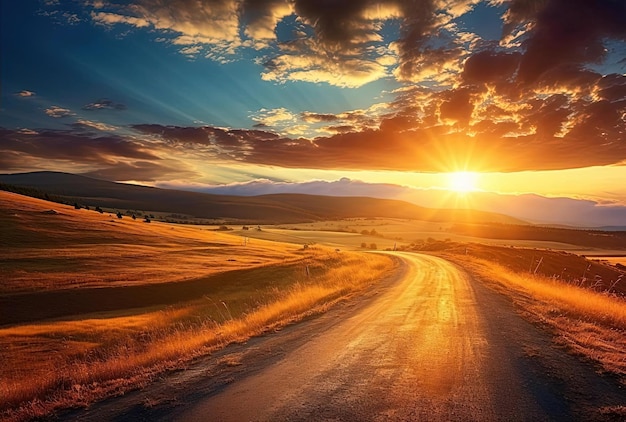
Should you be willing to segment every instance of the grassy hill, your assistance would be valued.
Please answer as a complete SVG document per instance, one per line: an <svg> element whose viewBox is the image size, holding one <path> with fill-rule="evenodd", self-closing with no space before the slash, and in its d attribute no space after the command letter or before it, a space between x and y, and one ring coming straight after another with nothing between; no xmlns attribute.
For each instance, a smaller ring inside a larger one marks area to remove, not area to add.
<svg viewBox="0 0 626 422"><path fill-rule="evenodd" d="M84 404L142 386L167 370L186 367L192 359L208 354L232 342L243 342L249 338L324 311L337 302L389 276L395 271L396 261L387 256L340 251L316 245L305 248L299 245L245 238L234 234L209 230L205 226L176 225L123 218L8 192L0 191L0 362L0 421L51 420L56 410Z"/></svg>
<svg viewBox="0 0 626 422"><path fill-rule="evenodd" d="M165 189L112 182L59 172L34 172L28 173L0 175L0 182L9 185L35 189L70 203L114 209L184 214L198 218L227 220L231 222L256 223L260 224L306 222L333 219L361 217L387 217L412 219L437 222L494 222L510 224L525 224L520 220L500 214L470 210L431 209L396 200L361 197L338 197L298 194L278 194L247 197L208 194Z"/></svg>

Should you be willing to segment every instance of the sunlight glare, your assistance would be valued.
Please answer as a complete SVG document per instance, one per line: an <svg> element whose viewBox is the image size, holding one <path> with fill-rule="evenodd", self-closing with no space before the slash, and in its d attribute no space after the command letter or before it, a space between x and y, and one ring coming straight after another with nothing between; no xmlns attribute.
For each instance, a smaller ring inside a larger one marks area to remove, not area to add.
<svg viewBox="0 0 626 422"><path fill-rule="evenodd" d="M457 172L449 174L448 183L449 189L459 193L466 193L471 192L477 190L478 174L473 172Z"/></svg>

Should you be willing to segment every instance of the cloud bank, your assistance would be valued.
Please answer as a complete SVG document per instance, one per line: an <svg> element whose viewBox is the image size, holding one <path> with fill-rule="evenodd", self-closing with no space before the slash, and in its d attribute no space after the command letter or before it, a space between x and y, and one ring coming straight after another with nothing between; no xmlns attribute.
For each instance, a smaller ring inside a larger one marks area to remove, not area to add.
<svg viewBox="0 0 626 422"><path fill-rule="evenodd" d="M183 55L224 62L254 58L261 69L259 77L278 84L297 82L324 83L349 89L382 79L395 81L393 100L365 108L333 113L314 111L297 112L280 107L251 112L252 128L228 128L212 126L171 126L150 122L137 122L106 142L68 130L61 141L58 132L33 128L39 135L27 135L14 129L0 132L3 155L38 160L54 145L63 141L88 152L80 156L71 152L50 152L50 160L70 155L80 163L97 163L105 171L112 149L127 148L121 157L140 160L158 166L162 156L193 154L197 160L317 169L426 171L430 172L463 170L512 172L526 170L552 170L626 163L626 81L623 58L626 53L626 3L621 0L409 0L331 2L316 0L181 0L174 3L161 0L85 2L84 12L97 27L143 31L181 51ZM125 106L103 98L84 105L84 111L124 110ZM491 16L490 27L500 35L493 37L471 21L477 12ZM83 118L76 130L115 128L105 123ZM54 118L71 117L72 111L53 105L44 111Z"/></svg>

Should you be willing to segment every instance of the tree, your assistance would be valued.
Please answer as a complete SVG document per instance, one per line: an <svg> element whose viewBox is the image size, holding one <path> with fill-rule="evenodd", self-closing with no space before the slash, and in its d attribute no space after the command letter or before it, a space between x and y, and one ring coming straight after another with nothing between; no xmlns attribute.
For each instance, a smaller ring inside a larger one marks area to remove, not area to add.
<svg viewBox="0 0 626 422"><path fill-rule="evenodd" d="M122 219L123 217L122 213L119 211L117 213L117 217L118 219Z"/></svg>
<svg viewBox="0 0 626 422"><path fill-rule="evenodd" d="M367 246L366 242L362 242L361 244L361 248L367 248Z"/></svg>
<svg viewBox="0 0 626 422"><path fill-rule="evenodd" d="M370 245L370 249L375 250L377 249L377 245L375 243L371 243Z"/></svg>

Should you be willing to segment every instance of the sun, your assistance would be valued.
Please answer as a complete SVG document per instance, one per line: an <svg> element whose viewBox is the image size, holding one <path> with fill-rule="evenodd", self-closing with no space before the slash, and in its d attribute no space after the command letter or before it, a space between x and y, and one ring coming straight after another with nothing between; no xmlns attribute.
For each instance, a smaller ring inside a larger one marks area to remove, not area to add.
<svg viewBox="0 0 626 422"><path fill-rule="evenodd" d="M463 171L465 172L458 172L450 173L448 179L448 187L449 189L458 193L466 193L478 190L477 184L479 178L477 173Z"/></svg>

